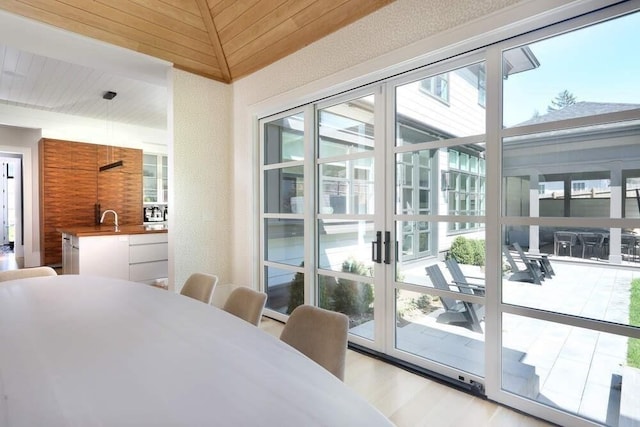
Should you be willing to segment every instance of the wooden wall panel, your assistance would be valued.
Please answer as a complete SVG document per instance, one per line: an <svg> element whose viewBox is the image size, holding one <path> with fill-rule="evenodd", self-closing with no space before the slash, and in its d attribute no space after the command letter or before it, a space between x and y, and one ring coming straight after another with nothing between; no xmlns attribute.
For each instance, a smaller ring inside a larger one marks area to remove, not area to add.
<svg viewBox="0 0 640 427"><path fill-rule="evenodd" d="M42 139L39 146L40 156L40 226L42 263L46 265L59 265L62 259L61 246L61 235L57 230L64 227L91 226L95 224L95 204L100 203L101 211L112 209L118 213L120 224L142 224L142 150L49 139ZM99 172L99 166L123 159L124 167ZM113 218L110 214L107 220L112 225Z"/></svg>

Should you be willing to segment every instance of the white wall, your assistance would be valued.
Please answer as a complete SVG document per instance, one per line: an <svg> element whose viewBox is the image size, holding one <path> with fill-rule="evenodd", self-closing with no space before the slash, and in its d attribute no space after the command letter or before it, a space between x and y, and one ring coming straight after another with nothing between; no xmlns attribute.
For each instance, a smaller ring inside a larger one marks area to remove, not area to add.
<svg viewBox="0 0 640 427"><path fill-rule="evenodd" d="M446 48L458 36L447 31L519 2L515 0L460 0L444 2L436 0L398 0L361 20L253 74L234 83L233 118L233 222L233 251L229 257L233 266L232 277L234 283L257 285L258 272L257 233L257 174L258 170L255 121L256 117L308 102L356 83L367 83L367 74L372 76L398 64L429 52L426 47L419 45L441 44ZM478 36L486 31L486 27L475 25L464 29L469 37Z"/></svg>
<svg viewBox="0 0 640 427"><path fill-rule="evenodd" d="M38 157L38 142L42 136L39 129L28 129L5 126L0 126L0 152L18 154L22 155L23 162L24 214L24 244L23 248L16 247L16 254L24 253L25 267L40 266L39 200ZM21 231L16 227L16 246L19 242L18 237Z"/></svg>
<svg viewBox="0 0 640 427"><path fill-rule="evenodd" d="M231 252L232 225L231 206L232 195L230 178L231 166L232 86L220 83L179 70L173 70L173 122L173 139L169 147L169 158L173 165L170 177L169 214L170 286L177 291L192 272L204 272L218 275L221 284L229 283L231 276ZM248 173L249 168L245 164L244 171ZM219 294L225 292L220 285Z"/></svg>

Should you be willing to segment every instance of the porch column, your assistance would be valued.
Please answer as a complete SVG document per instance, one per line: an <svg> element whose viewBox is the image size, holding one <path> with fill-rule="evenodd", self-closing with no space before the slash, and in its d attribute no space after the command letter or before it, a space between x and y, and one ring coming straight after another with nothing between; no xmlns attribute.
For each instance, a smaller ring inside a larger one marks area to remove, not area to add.
<svg viewBox="0 0 640 427"><path fill-rule="evenodd" d="M621 165L619 162L612 165L610 173L610 196L610 218L622 218L622 171ZM622 260L621 251L621 228L610 228L609 247L609 262L615 264L621 264Z"/></svg>
<svg viewBox="0 0 640 427"><path fill-rule="evenodd" d="M529 180L529 216L532 218L539 217L539 178L538 174L531 174ZM529 252L533 254L540 254L539 241L539 226L533 224L529 229Z"/></svg>

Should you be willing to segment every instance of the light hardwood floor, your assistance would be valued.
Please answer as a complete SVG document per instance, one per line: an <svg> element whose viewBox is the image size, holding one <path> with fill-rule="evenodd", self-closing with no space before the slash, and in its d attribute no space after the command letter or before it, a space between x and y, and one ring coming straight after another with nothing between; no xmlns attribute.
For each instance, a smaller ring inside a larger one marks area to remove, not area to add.
<svg viewBox="0 0 640 427"><path fill-rule="evenodd" d="M473 426L502 426L539 427L552 425L545 422L471 395L396 367L372 357L348 349L345 379L345 383L376 407L398 427L415 427L424 426L435 427L468 425ZM263 316L260 327L267 332L278 337L284 324Z"/></svg>
<svg viewBox="0 0 640 427"><path fill-rule="evenodd" d="M0 255L0 271L11 270L18 269L23 267L23 258L16 258L14 253L4 253Z"/></svg>

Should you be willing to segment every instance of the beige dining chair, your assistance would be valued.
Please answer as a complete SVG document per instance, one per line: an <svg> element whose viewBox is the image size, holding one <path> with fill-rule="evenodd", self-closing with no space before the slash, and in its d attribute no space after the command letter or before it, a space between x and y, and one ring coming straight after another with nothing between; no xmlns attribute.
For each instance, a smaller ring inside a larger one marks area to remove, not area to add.
<svg viewBox="0 0 640 427"><path fill-rule="evenodd" d="M57 276L57 272L53 268L46 266L42 266L40 267L36 267L26 268L14 270L0 271L0 282L11 280L26 278L46 276Z"/></svg>
<svg viewBox="0 0 640 427"><path fill-rule="evenodd" d="M192 273L184 284L180 292L180 294L200 301L209 304L211 303L214 290L218 282L218 278L217 276L205 273Z"/></svg>
<svg viewBox="0 0 640 427"><path fill-rule="evenodd" d="M259 326L262 314L267 298L267 294L263 292L258 292L252 289L243 286L232 291L224 305L223 310L240 318L256 326Z"/></svg>
<svg viewBox="0 0 640 427"><path fill-rule="evenodd" d="M280 337L282 341L292 346L326 369L342 381L344 377L349 321L348 317L343 314L308 305L300 305L294 309L285 325Z"/></svg>

